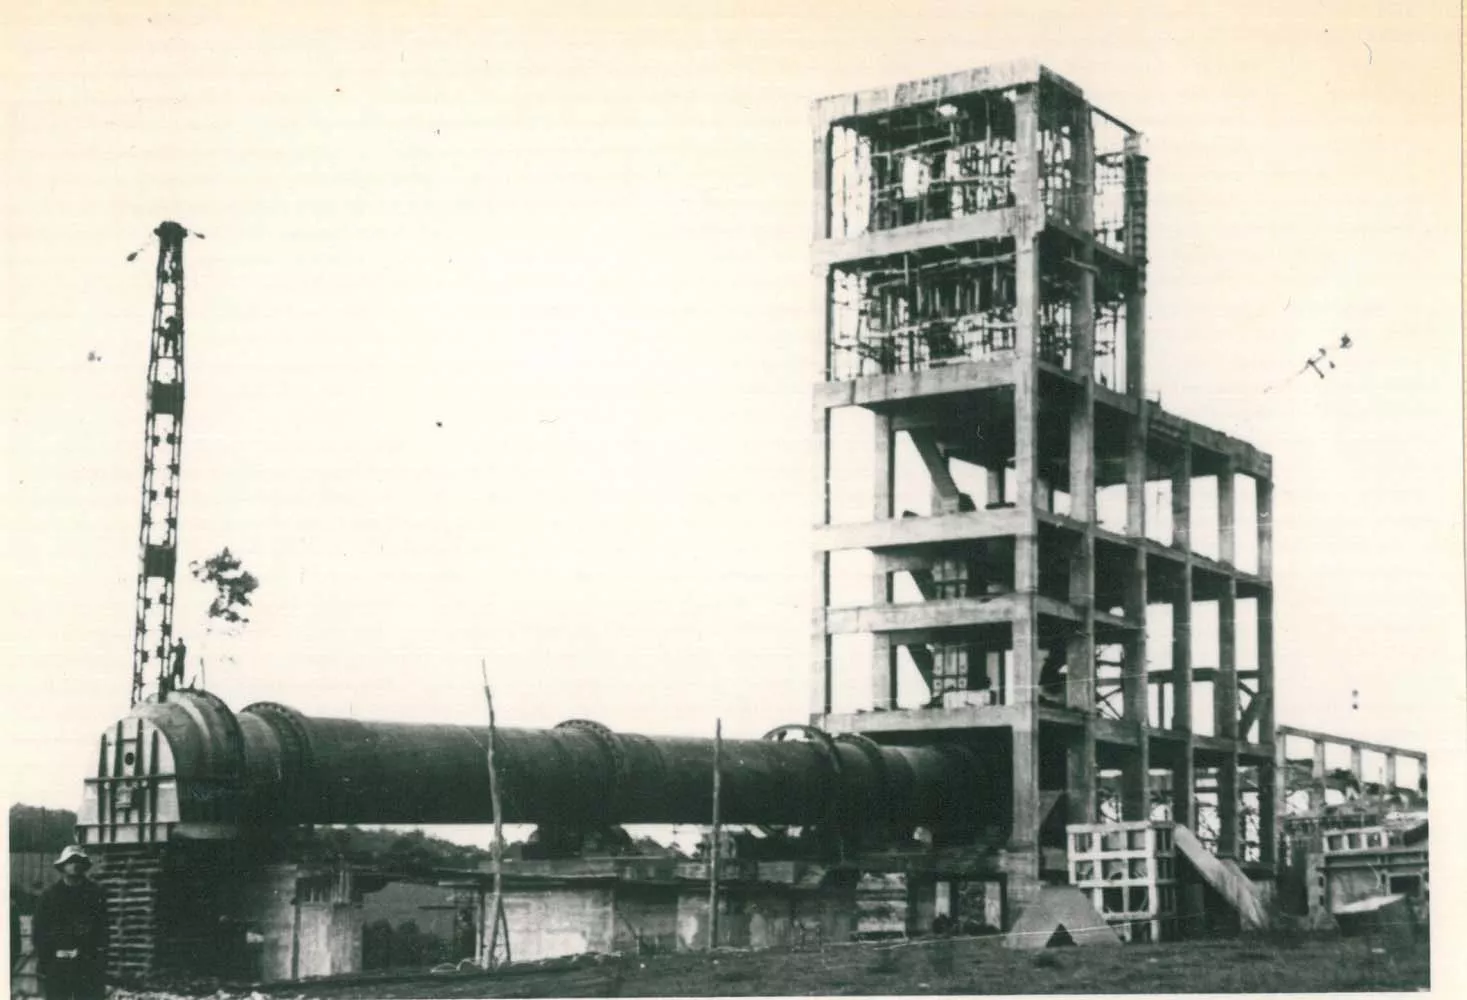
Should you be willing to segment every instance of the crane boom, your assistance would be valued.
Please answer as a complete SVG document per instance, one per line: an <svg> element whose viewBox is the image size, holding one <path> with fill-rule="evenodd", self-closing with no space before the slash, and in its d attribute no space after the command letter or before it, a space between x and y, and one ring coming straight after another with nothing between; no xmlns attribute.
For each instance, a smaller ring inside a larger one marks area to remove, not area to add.
<svg viewBox="0 0 1467 1000"><path fill-rule="evenodd" d="M184 289L183 242L189 231L179 224L165 221L154 230L159 242L147 383L147 402L139 536L140 561L137 587L131 701L134 706L144 699L149 663L155 660L157 693L161 699L174 684L173 665L174 646L173 625L174 589L177 557L180 478L184 400Z"/></svg>

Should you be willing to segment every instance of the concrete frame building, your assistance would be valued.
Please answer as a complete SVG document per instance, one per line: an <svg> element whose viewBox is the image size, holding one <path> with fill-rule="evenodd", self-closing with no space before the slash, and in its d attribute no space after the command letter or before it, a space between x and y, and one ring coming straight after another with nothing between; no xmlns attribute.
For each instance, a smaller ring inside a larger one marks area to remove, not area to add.
<svg viewBox="0 0 1467 1000"><path fill-rule="evenodd" d="M959 740L1006 761L1007 787L974 798L1008 802L1007 817L975 817L975 840L1001 843L1011 900L1022 901L1064 845L1064 824L1171 818L1192 828L1220 856L1271 867L1275 860L1271 457L1244 442L1168 412L1145 394L1147 162L1138 133L1087 101L1080 88L1033 62L964 71L820 100L814 104L814 280L822 343L813 414L817 456L811 722L834 733L853 732L878 741ZM834 524L831 496L846 485L833 465L835 417L846 407L862 407L875 427L869 518ZM870 702L854 711L834 711L833 694L842 671L863 669L870 649ZM930 509L899 509L895 498L904 453L931 483ZM832 599L833 573L871 571L868 598L845 607Z"/></svg>

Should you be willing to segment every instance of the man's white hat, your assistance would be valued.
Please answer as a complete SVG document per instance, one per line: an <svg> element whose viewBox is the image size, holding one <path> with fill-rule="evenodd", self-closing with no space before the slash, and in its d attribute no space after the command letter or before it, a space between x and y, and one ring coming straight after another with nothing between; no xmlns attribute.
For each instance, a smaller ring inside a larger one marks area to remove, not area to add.
<svg viewBox="0 0 1467 1000"><path fill-rule="evenodd" d="M53 864L55 868L60 868L72 861L80 861L89 867L91 864L91 859L79 845L70 845L65 848Z"/></svg>

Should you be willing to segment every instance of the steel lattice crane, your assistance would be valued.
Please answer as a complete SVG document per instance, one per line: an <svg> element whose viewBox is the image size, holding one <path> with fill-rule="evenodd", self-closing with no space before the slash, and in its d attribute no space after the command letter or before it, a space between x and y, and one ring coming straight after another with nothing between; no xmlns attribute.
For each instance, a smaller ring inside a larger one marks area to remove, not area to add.
<svg viewBox="0 0 1467 1000"><path fill-rule="evenodd" d="M140 565L137 585L131 705L144 701L149 662L156 662L156 692L161 700L181 680L183 643L174 644L173 619L185 383L184 378L184 288L183 241L190 233L180 224L164 221L154 231L159 241L149 363L140 527Z"/></svg>

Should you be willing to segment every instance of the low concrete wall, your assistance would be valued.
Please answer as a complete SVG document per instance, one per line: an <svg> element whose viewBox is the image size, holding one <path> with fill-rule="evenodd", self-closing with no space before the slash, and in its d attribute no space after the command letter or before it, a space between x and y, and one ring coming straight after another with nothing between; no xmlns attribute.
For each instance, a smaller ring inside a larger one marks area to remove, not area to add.
<svg viewBox="0 0 1467 1000"><path fill-rule="evenodd" d="M592 952L611 952L614 944L614 896L611 887L557 887L541 889L517 889L505 894L504 903L513 957L517 962Z"/></svg>
<svg viewBox="0 0 1467 1000"><path fill-rule="evenodd" d="M292 956L294 945L294 906L296 871L295 866L272 866L261 869L255 878L247 880L242 891L242 915L250 931L260 936L256 960L256 975L263 981L285 980L293 977Z"/></svg>
<svg viewBox="0 0 1467 1000"><path fill-rule="evenodd" d="M676 951L678 946L678 891L676 886L658 886L627 885L617 887L614 904L616 922L613 945L615 951L646 953Z"/></svg>

